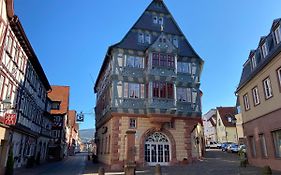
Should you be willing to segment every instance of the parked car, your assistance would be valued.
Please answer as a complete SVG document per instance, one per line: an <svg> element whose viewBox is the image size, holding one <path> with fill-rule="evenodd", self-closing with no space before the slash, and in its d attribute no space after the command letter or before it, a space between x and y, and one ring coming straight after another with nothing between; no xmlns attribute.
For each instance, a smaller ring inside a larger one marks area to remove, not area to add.
<svg viewBox="0 0 281 175"><path fill-rule="evenodd" d="M221 145L223 145L221 143L217 143L217 148L220 149L221 149Z"/></svg>
<svg viewBox="0 0 281 175"><path fill-rule="evenodd" d="M217 142L211 141L210 140L209 144L206 145L206 148L210 148L214 149L218 148L218 146Z"/></svg>
<svg viewBox="0 0 281 175"><path fill-rule="evenodd" d="M231 144L234 144L231 142L225 142L221 144L221 150L223 151L227 151L227 147Z"/></svg>
<svg viewBox="0 0 281 175"><path fill-rule="evenodd" d="M232 144L229 146L229 150L227 151L234 153L238 153L239 149L238 144Z"/></svg>

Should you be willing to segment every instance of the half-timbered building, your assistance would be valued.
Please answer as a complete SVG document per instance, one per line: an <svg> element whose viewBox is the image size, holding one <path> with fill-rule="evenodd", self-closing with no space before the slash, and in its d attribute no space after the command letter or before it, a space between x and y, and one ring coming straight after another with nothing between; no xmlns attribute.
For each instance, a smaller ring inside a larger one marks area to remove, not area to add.
<svg viewBox="0 0 281 175"><path fill-rule="evenodd" d="M134 159L138 165L154 165L156 164L167 165L177 164L183 162L187 162L192 160L192 140L197 140L199 145L201 138L192 139L191 134L196 125L201 122L201 104L200 77L203 65L203 61L195 51L187 40L166 6L162 0L153 0L141 16L120 42L108 48L105 58L95 84L94 90L96 94L96 105L95 109L96 117L96 140L98 147L97 153L99 161L109 165L113 168L121 168L126 160L127 149L127 136L126 132L131 131L135 132L134 136L135 140L133 152L134 152Z"/></svg>

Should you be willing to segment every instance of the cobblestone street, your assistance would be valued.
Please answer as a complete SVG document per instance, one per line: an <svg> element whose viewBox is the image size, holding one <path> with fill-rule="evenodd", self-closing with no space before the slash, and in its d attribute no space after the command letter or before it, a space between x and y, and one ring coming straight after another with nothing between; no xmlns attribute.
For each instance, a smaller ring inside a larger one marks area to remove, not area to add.
<svg viewBox="0 0 281 175"><path fill-rule="evenodd" d="M257 175L261 174L261 168L249 166L245 168L239 168L239 159L237 154L222 152L219 150L207 150L206 157L202 161L184 166L162 167L162 175L219 175L217 174L224 175ZM91 162L86 162L86 168L83 175L97 175L97 172L99 165L92 164ZM154 167L149 167L148 169L136 171L138 175L154 175ZM273 172L273 175L281 175L281 172ZM120 172L110 173L111 175L118 174L125 174Z"/></svg>
<svg viewBox="0 0 281 175"><path fill-rule="evenodd" d="M215 175L219 174L224 175L257 175L261 174L261 168L249 166L245 168L240 168L237 154L222 152L219 150L208 150L206 153L206 158L196 163L191 164L184 166L162 167L162 175ZM75 156L71 156L60 162L56 162L46 163L36 167L29 169L24 168L16 170L15 175L97 175L98 168L103 165L99 164L94 164L86 159L87 153L80 153ZM154 175L154 167L146 167L148 168L138 170L136 175ZM110 172L106 169L107 175L121 175L125 172ZM273 172L273 175L281 175L281 172Z"/></svg>

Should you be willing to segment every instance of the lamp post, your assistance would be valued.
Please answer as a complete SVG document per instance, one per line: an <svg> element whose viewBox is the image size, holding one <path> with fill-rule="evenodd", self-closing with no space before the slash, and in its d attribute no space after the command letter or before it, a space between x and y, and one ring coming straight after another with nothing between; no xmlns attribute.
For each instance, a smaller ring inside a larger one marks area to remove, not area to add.
<svg viewBox="0 0 281 175"><path fill-rule="evenodd" d="M237 123L237 119L234 117L232 120L232 124L236 125L235 126L236 136L236 141L238 145L238 135L236 123Z"/></svg>
<svg viewBox="0 0 281 175"><path fill-rule="evenodd" d="M11 102L10 98L7 98L0 103L3 105L3 110L2 108L1 112L5 113L6 111L11 109Z"/></svg>

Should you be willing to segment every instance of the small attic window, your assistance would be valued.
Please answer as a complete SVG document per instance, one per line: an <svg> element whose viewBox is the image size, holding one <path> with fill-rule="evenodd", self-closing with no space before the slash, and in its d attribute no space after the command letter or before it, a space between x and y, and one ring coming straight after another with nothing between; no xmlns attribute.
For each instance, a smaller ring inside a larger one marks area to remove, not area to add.
<svg viewBox="0 0 281 175"><path fill-rule="evenodd" d="M252 66L252 70L254 70L255 69L257 65L256 56L254 54L251 58Z"/></svg>
<svg viewBox="0 0 281 175"><path fill-rule="evenodd" d="M164 23L164 21L163 17L159 17L158 23L161 25L165 24Z"/></svg>
<svg viewBox="0 0 281 175"><path fill-rule="evenodd" d="M279 44L281 40L281 36L280 25L275 29L274 34L276 42L276 44Z"/></svg>
<svg viewBox="0 0 281 175"><path fill-rule="evenodd" d="M265 41L262 46L261 48L262 50L263 57L265 58L268 54L267 42Z"/></svg>
<svg viewBox="0 0 281 175"><path fill-rule="evenodd" d="M176 48L178 48L178 44L179 46L178 41L178 40L175 36L173 39L173 43Z"/></svg>
<svg viewBox="0 0 281 175"><path fill-rule="evenodd" d="M231 123L232 121L232 117L229 116L228 118L228 122Z"/></svg>
<svg viewBox="0 0 281 175"><path fill-rule="evenodd" d="M156 16L153 17L153 22L154 24L158 24L158 17Z"/></svg>
<svg viewBox="0 0 281 175"><path fill-rule="evenodd" d="M140 43L144 43L144 34L143 33L139 33L138 36L138 42Z"/></svg>
<svg viewBox="0 0 281 175"><path fill-rule="evenodd" d="M158 2L154 5L158 8L162 8L163 6L164 5L160 2Z"/></svg>
<svg viewBox="0 0 281 175"><path fill-rule="evenodd" d="M146 34L145 37L145 42L149 44L151 43L151 35L150 34Z"/></svg>

